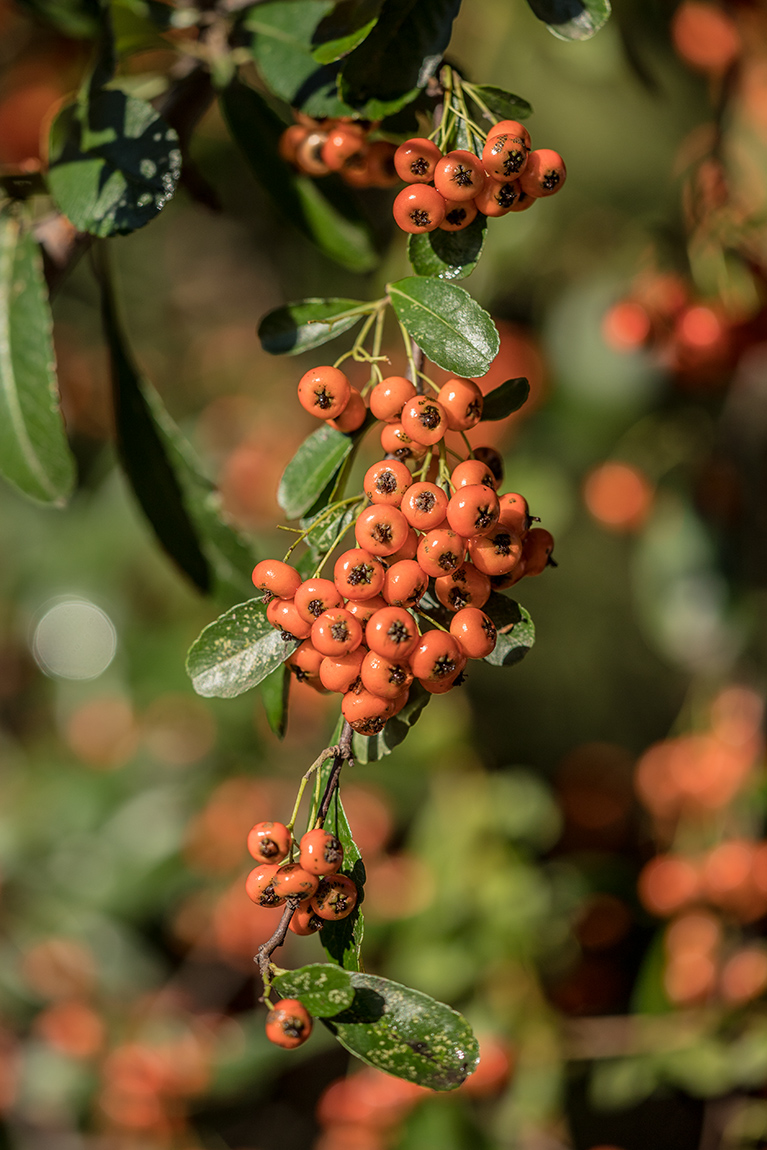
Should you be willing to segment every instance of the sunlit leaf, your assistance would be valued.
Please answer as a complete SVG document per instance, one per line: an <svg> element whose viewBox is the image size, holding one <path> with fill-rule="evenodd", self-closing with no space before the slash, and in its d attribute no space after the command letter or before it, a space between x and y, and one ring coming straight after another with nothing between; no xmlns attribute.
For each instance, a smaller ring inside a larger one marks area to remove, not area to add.
<svg viewBox="0 0 767 1150"><path fill-rule="evenodd" d="M480 376L486 373L498 352L500 343L498 332L491 318L462 287L433 278L411 276L387 286L395 313L412 337L432 362L459 376Z"/></svg>
<svg viewBox="0 0 767 1150"><path fill-rule="evenodd" d="M262 601L253 599L235 606L206 627L189 650L186 667L196 693L206 697L233 698L256 686L275 670L299 646L296 640L285 641L266 619L266 608Z"/></svg>
<svg viewBox="0 0 767 1150"><path fill-rule="evenodd" d="M590 38L605 24L611 13L610 0L528 0L529 5L536 16L547 24L551 32L560 39L569 40L584 40Z"/></svg>
<svg viewBox="0 0 767 1150"><path fill-rule="evenodd" d="M309 298L281 306L267 313L259 323L258 333L263 349L271 354L294 355L320 346L344 333L362 320L364 313L360 312L354 316L335 319L352 309L362 306L360 301L342 298Z"/></svg>
<svg viewBox="0 0 767 1150"><path fill-rule="evenodd" d="M448 281L462 279L470 275L479 261L485 242L487 218L479 212L470 225L459 232L450 232L437 229L431 232L410 236L408 242L408 256L417 276L436 277Z"/></svg>
<svg viewBox="0 0 767 1150"><path fill-rule="evenodd" d="M277 975L272 982L273 989L280 998L294 998L299 1000L313 1017L323 1018L332 1017L351 1006L355 993L349 972L334 964L313 964Z"/></svg>

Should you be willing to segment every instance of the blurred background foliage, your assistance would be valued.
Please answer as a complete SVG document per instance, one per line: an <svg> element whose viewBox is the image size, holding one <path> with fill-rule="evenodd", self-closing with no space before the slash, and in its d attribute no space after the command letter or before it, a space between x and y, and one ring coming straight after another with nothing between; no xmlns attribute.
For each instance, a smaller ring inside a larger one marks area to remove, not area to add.
<svg viewBox="0 0 767 1150"><path fill-rule="evenodd" d="M332 700L294 683L286 740L271 734L258 696L206 702L193 695L183 667L186 647L214 614L158 549L116 466L107 372L93 271L83 258L56 293L54 312L62 401L80 472L77 491L66 511L40 510L5 487L0 494L0 719L0 1100L4 1144L15 1150L262 1150L409 1150L413 1147L652 1150L767 1146L767 974L762 717L765 677L767 323L764 309L767 254L767 15L762 4L615 0L613 18L594 40L574 45L553 38L520 0L465 0L448 57L474 81L505 86L532 101L532 142L561 151L570 170L566 192L533 212L490 223L486 253L467 286L497 320L503 345L487 383L527 375L533 398L508 424L492 425L508 478L556 537L558 568L518 589L537 626L537 646L521 666L505 671L479 664L460 695L434 701L405 744L383 763L356 768L343 799L367 868L367 967L460 1006L481 1035L482 1067L455 1095L440 1097L355 1065L319 1026L307 1046L289 1055L267 1044L251 956L274 922L244 896L245 834L255 819L287 817L298 780L335 722ZM284 224L234 148L214 104L201 121L191 146L207 204L184 186L153 224L111 245L127 329L138 361L198 450L234 519L260 556L283 553L275 491L282 468L312 423L294 403L295 379L316 359L272 360L258 346L258 317L286 300L321 294L371 298L408 269L403 238L390 225L386 192L365 199L381 245L381 264L364 277L340 270ZM58 29L45 20L47 5L0 2L0 165L34 163L50 106L77 85L87 61L88 9L57 7ZM132 55L126 68L151 95L173 48L165 39ZM319 959L316 940L290 938L284 966Z"/></svg>

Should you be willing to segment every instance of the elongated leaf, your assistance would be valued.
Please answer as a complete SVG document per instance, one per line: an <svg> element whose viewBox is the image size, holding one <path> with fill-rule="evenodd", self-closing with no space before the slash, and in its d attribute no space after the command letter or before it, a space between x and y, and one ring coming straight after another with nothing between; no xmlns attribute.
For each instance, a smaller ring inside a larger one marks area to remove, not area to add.
<svg viewBox="0 0 767 1150"><path fill-rule="evenodd" d="M133 491L164 549L201 591L225 600L238 599L252 589L249 576L255 557L243 539L222 517L220 496L205 474L191 446L167 412L156 391L142 375L135 362L120 321L106 265L100 267L103 321L110 354L118 453Z"/></svg>
<svg viewBox="0 0 767 1150"><path fill-rule="evenodd" d="M368 227L361 219L353 201L344 188L332 185L330 177L322 183L329 189L333 186L335 203L331 204L316 181L297 175L277 154L278 141L285 126L255 90L234 79L220 95L221 110L230 132L263 189L286 219L301 231L327 256L352 271L362 272L370 270L377 262Z"/></svg>
<svg viewBox="0 0 767 1150"><path fill-rule="evenodd" d="M351 1006L356 993L351 981L350 974L335 964L312 964L277 976L273 980L273 987L280 997L296 998L302 1003L313 1017L327 1018L338 1014Z"/></svg>
<svg viewBox="0 0 767 1150"><path fill-rule="evenodd" d="M522 407L529 397L530 388L528 380L522 377L507 380L484 397L482 420L487 421L496 421L504 419Z"/></svg>
<svg viewBox="0 0 767 1150"><path fill-rule="evenodd" d="M318 24L313 34L312 40L313 44L312 55L317 62L324 64L335 62L355 49L370 33L375 26L384 0L341 0Z"/></svg>
<svg viewBox="0 0 767 1150"><path fill-rule="evenodd" d="M435 73L450 39L453 22L460 7L460 0L385 0L378 22L364 41L344 61L339 78L339 92L344 100L355 107L366 118L378 120L394 113L414 99Z"/></svg>
<svg viewBox="0 0 767 1150"><path fill-rule="evenodd" d="M233 698L258 685L279 666L299 646L296 641L285 641L266 619L266 608L262 601L253 599L235 606L205 628L189 650L186 666L196 692L205 697Z"/></svg>
<svg viewBox="0 0 767 1150"><path fill-rule="evenodd" d="M438 229L432 232L409 236L408 257L417 276L435 277L448 281L462 279L470 275L479 261L485 242L487 219L479 212L470 225L460 232L449 232Z"/></svg>
<svg viewBox="0 0 767 1150"><path fill-rule="evenodd" d="M454 124L447 147L457 149L468 150L481 157L485 141L474 130L465 120L458 118Z"/></svg>
<svg viewBox="0 0 767 1150"><path fill-rule="evenodd" d="M499 87L486 85L473 85L467 91L471 99L472 93L476 93L491 112L500 119L522 120L530 116L533 110L528 101Z"/></svg>
<svg viewBox="0 0 767 1150"><path fill-rule="evenodd" d="M435 1090L446 1091L455 1089L475 1070L479 1060L478 1043L466 1020L456 1011L420 992L380 977L355 972L350 976L356 995L349 1010L324 1021L326 1025L346 1049L371 1066Z"/></svg>
<svg viewBox="0 0 767 1150"><path fill-rule="evenodd" d="M313 505L326 486L338 472L354 447L356 437L344 434L325 424L304 441L288 465L281 479L278 490L278 500L288 519L295 519L305 514Z"/></svg>
<svg viewBox="0 0 767 1150"><path fill-rule="evenodd" d="M551 32L558 38L566 40L584 40L590 38L605 24L611 13L610 0L528 0L529 5L536 16L547 24Z"/></svg>
<svg viewBox="0 0 767 1150"><path fill-rule="evenodd" d="M363 314L336 320L335 317L361 305L361 301L341 298L309 298L273 309L262 318L258 328L258 335L264 350L272 354L294 355L318 347L344 333L362 320Z"/></svg>
<svg viewBox="0 0 767 1150"><path fill-rule="evenodd" d="M351 527L360 511L361 504L365 501L363 496L358 501L338 507L332 511L324 510L328 513L319 521L322 512L300 519L300 525L302 529L310 526L313 520L318 522L316 529L308 536L306 541L309 548L313 554L316 562L336 546L343 531Z"/></svg>
<svg viewBox="0 0 767 1150"><path fill-rule="evenodd" d="M406 329L432 362L459 376L484 376L498 352L500 342L498 332L491 318L464 289L438 279L412 276L387 286L394 310Z"/></svg>
<svg viewBox="0 0 767 1150"><path fill-rule="evenodd" d="M59 406L52 332L52 321L39 250L30 231L24 226L20 214L0 211L0 473L22 493L44 503L63 504L73 488L75 477L75 465L69 449Z"/></svg>
<svg viewBox="0 0 767 1150"><path fill-rule="evenodd" d="M521 661L533 646L535 639L535 628L529 613L515 601L494 591L483 608L498 630L498 639L494 651L485 657L485 661L496 666L511 666Z"/></svg>
<svg viewBox="0 0 767 1150"><path fill-rule="evenodd" d="M282 664L264 678L260 685L260 689L263 705L270 728L280 739L284 738L287 725L290 682L290 675L286 666Z"/></svg>
<svg viewBox="0 0 767 1150"><path fill-rule="evenodd" d="M420 717L424 709L432 697L419 683L414 682L410 689L408 701L400 713L387 721L383 731L377 735L368 737L355 733L352 742L355 761L361 764L379 761L393 751L395 747L401 744Z"/></svg>
<svg viewBox="0 0 767 1150"><path fill-rule="evenodd" d="M114 89L91 88L89 95L65 106L54 119L50 134L50 164L48 179L50 190L60 209L78 229L101 237L129 233L145 225L158 214L174 193L181 169L181 155L177 134L147 102Z"/></svg>

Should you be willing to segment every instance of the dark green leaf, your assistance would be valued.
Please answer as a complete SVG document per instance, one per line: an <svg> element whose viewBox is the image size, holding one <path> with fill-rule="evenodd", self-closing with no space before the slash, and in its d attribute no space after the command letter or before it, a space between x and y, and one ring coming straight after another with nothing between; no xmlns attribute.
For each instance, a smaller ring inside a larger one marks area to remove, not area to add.
<svg viewBox="0 0 767 1150"><path fill-rule="evenodd" d="M547 24L551 32L560 39L569 40L584 40L590 38L605 24L611 13L610 0L528 0L529 5L536 16Z"/></svg>
<svg viewBox="0 0 767 1150"><path fill-rule="evenodd" d="M305 514L312 506L325 487L339 470L354 447L355 441L354 436L346 435L325 424L303 442L283 473L278 490L278 500L288 519L295 519Z"/></svg>
<svg viewBox="0 0 767 1150"><path fill-rule="evenodd" d="M263 349L273 355L283 354L293 355L318 347L342 334L361 321L363 313L337 320L333 318L363 305L359 300L335 298L309 298L279 307L267 313L259 324L258 333Z"/></svg>
<svg viewBox="0 0 767 1150"><path fill-rule="evenodd" d="M0 474L27 496L46 503L63 504L70 493L75 479L75 467L68 445L59 407L51 315L38 246L18 213L0 212Z"/></svg>
<svg viewBox="0 0 767 1150"><path fill-rule="evenodd" d="M388 285L388 291L396 314L416 343L422 347L427 357L439 366L460 376L481 376L487 372L499 349L499 334L491 318L464 289L439 279L413 276Z"/></svg>
<svg viewBox="0 0 767 1150"><path fill-rule="evenodd" d="M484 397L482 420L487 421L496 421L504 419L522 407L529 397L530 387L527 379L522 377L507 380Z"/></svg>
<svg viewBox="0 0 767 1150"><path fill-rule="evenodd" d="M140 372L134 360L121 325L106 266L99 271L102 290L102 315L110 353L118 452L137 499L166 551L202 592L212 591L219 599L236 599L252 590L249 575L255 558L247 544L222 517L220 496L205 475L192 448L169 415L156 391Z"/></svg>
<svg viewBox="0 0 767 1150"><path fill-rule="evenodd" d="M479 212L470 225L461 231L449 232L438 229L431 232L410 236L408 242L408 256L417 276L437 277L444 280L458 280L466 277L474 270L483 250L486 233L486 217Z"/></svg>
<svg viewBox="0 0 767 1150"><path fill-rule="evenodd" d="M298 646L297 641L285 641L266 619L266 608L262 601L254 599L235 606L205 628L189 650L186 667L196 693L206 697L233 698L258 685L279 666Z"/></svg>
<svg viewBox="0 0 767 1150"><path fill-rule="evenodd" d="M283 739L286 732L288 713L288 706L290 683L290 675L286 666L283 664L278 667L261 682L260 687L261 696L269 727L278 738Z"/></svg>
<svg viewBox="0 0 767 1150"><path fill-rule="evenodd" d="M32 13L35 17L53 26L66 36L76 39L93 39L98 35L100 16L100 5L98 0L19 0L21 7Z"/></svg>
<svg viewBox="0 0 767 1150"><path fill-rule="evenodd" d="M523 120L532 114L532 108L528 101L505 90L495 86L473 85L467 88L467 93L470 97L475 92L491 112L500 119Z"/></svg>
<svg viewBox="0 0 767 1150"><path fill-rule="evenodd" d="M306 541L316 560L330 551L336 546L340 535L352 525L360 511L360 505L364 500L362 496L358 501L338 507L331 512L325 507L313 515L300 519L301 528L307 528L325 512L322 520Z"/></svg>
<svg viewBox="0 0 767 1150"><path fill-rule="evenodd" d="M335 964L313 964L275 976L272 985L278 996L299 999L312 1016L321 1018L332 1017L351 1006L355 993L349 973Z"/></svg>
<svg viewBox="0 0 767 1150"><path fill-rule="evenodd" d="M285 126L256 91L234 79L220 95L221 110L233 138L242 151L252 171L279 211L329 257L352 271L363 272L375 266L377 260L368 229L355 212L350 197L339 199L339 204L346 204L344 211L329 202L315 180L297 174L277 156L278 140Z"/></svg>
<svg viewBox="0 0 767 1150"><path fill-rule="evenodd" d="M378 18L384 0L340 0L329 14L322 19L316 28L312 38L314 46L312 52L314 59L321 64L328 64L337 61L357 47L371 32Z"/></svg>
<svg viewBox="0 0 767 1150"><path fill-rule="evenodd" d="M50 164L48 179L50 190L60 209L78 229L99 236L131 233L153 219L173 195L180 174L181 156L177 134L147 102L114 89L91 89L90 95L64 107L55 118L50 133Z"/></svg>
<svg viewBox="0 0 767 1150"><path fill-rule="evenodd" d="M357 973L350 975L356 992L352 1007L324 1023L345 1048L368 1064L392 1074L435 1090L445 1091L455 1089L475 1070L479 1060L478 1043L466 1020L451 1008L418 991L380 977Z"/></svg>
<svg viewBox="0 0 767 1150"><path fill-rule="evenodd" d="M471 151L481 157L485 141L463 119L459 118L455 122L455 126L451 133L451 138L447 147Z"/></svg>
<svg viewBox="0 0 767 1150"><path fill-rule="evenodd" d="M383 731L377 735L369 737L354 733L352 743L355 761L361 764L379 761L393 751L395 747L402 743L432 697L419 683L414 682L410 689L408 701L400 713L387 721Z"/></svg>
<svg viewBox="0 0 767 1150"><path fill-rule="evenodd" d="M415 98L437 69L450 38L453 22L460 7L460 0L385 0L378 22L364 41L344 61L339 78L339 90L342 98L366 118L379 120L397 111Z"/></svg>
<svg viewBox="0 0 767 1150"><path fill-rule="evenodd" d="M496 666L511 666L521 661L533 646L535 639L535 628L529 613L515 601L493 591L483 609L496 626L498 633L497 645L492 653L485 658L486 662Z"/></svg>

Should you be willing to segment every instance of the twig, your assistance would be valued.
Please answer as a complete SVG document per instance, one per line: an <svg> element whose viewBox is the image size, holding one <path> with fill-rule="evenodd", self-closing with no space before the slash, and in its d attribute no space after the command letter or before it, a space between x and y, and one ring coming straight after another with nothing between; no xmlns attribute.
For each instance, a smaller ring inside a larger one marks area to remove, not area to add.
<svg viewBox="0 0 767 1150"><path fill-rule="evenodd" d="M353 734L352 728L348 722L344 722L339 742L333 750L334 756L334 761L317 814L316 825L322 826L326 817L333 797L338 787L341 770L345 761L353 762L351 747L351 742Z"/></svg>
<svg viewBox="0 0 767 1150"><path fill-rule="evenodd" d="M270 990L271 980L269 968L271 955L284 943L292 918L299 904L299 899L288 899L280 921L272 936L260 946L254 960L257 963L264 987L263 1000L268 999Z"/></svg>

